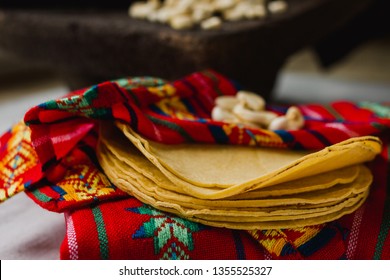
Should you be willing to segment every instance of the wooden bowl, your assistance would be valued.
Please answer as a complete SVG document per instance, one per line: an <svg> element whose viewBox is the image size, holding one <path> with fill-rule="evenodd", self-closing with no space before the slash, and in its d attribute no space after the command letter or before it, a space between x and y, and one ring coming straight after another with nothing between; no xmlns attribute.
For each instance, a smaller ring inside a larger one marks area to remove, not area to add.
<svg viewBox="0 0 390 280"><path fill-rule="evenodd" d="M72 88L79 88L107 80L128 76L140 76L144 75L155 76L171 80L176 79L195 71L212 68L234 79L247 89L253 90L267 97L271 94L278 73L288 57L303 48L319 41L367 7L374 0L289 0L289 10L282 14L271 15L264 19L224 23L220 30L204 31L198 28L193 30L177 31L167 26L129 18L126 9L111 10L65 9L19 9L3 8L0 12L0 49L11 53L28 62L39 62L52 68L66 79Z"/></svg>

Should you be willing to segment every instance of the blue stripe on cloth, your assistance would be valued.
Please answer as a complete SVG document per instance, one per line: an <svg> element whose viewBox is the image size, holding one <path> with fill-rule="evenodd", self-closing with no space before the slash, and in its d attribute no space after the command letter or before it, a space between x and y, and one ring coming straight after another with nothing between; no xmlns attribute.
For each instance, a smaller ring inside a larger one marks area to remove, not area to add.
<svg viewBox="0 0 390 280"><path fill-rule="evenodd" d="M127 103L124 104L130 115L131 120L130 121L130 125L133 130L138 131L138 119L137 115L131 106Z"/></svg>
<svg viewBox="0 0 390 280"><path fill-rule="evenodd" d="M61 198L60 196L59 201L63 201L64 199L64 197L63 196L67 194L61 187L54 185L56 186L51 186L52 189L59 194L60 194Z"/></svg>
<svg viewBox="0 0 390 280"><path fill-rule="evenodd" d="M189 99L181 99L181 100L186 107L188 111L194 115L198 114L197 113L194 108Z"/></svg>
<svg viewBox="0 0 390 280"><path fill-rule="evenodd" d="M190 89L194 95L198 94L198 92L196 88L186 79L183 79L179 81L183 82L182 83L188 87L188 89Z"/></svg>
<svg viewBox="0 0 390 280"><path fill-rule="evenodd" d="M294 150L304 150L305 149L303 145L301 143L297 142L295 142L292 147Z"/></svg>
<svg viewBox="0 0 390 280"><path fill-rule="evenodd" d="M221 144L225 144L229 142L229 138L224 131L222 127L220 127L212 125L208 125L208 127L216 143Z"/></svg>
<svg viewBox="0 0 390 280"><path fill-rule="evenodd" d="M153 104L148 107L155 113L160 115L169 117L169 114L167 114L156 105L154 104Z"/></svg>
<svg viewBox="0 0 390 280"><path fill-rule="evenodd" d="M307 129L309 130L305 130L310 133L317 138L320 142L326 146L331 146L332 144L326 137L317 131L311 130Z"/></svg>
<svg viewBox="0 0 390 280"><path fill-rule="evenodd" d="M233 237L236 250L237 255L237 259L240 260L245 260L246 258L244 246L241 239L240 232L241 231L233 230Z"/></svg>
<svg viewBox="0 0 390 280"><path fill-rule="evenodd" d="M280 256L286 256L297 253L297 251L293 246L291 243L286 243L286 245L284 245L280 254L282 255Z"/></svg>
<svg viewBox="0 0 390 280"><path fill-rule="evenodd" d="M276 130L274 131L281 139L282 137L283 142L287 144L292 143L293 143L295 139L294 139L293 135L288 132L289 131L283 130Z"/></svg>
<svg viewBox="0 0 390 280"><path fill-rule="evenodd" d="M190 89L193 95L193 96L197 96L199 93L198 91L188 80L184 79L183 80L179 80L189 89ZM198 102L198 105L201 110L206 113L211 113L206 109L208 108L205 108L203 103L202 102ZM190 99L194 99L193 97L190 97ZM195 98L196 101L198 99L196 98Z"/></svg>
<svg viewBox="0 0 390 280"><path fill-rule="evenodd" d="M317 251L325 246L325 245L329 243L332 238L336 235L336 229L328 227L325 227L317 234L308 241L297 248L301 255L305 257L308 257L312 255Z"/></svg>
<svg viewBox="0 0 390 280"><path fill-rule="evenodd" d="M277 112L281 114L286 114L286 113L288 109L289 108L285 106L275 105L268 105L266 109L269 110L274 111L272 112Z"/></svg>
<svg viewBox="0 0 390 280"><path fill-rule="evenodd" d="M238 81L234 80L229 80L235 89L238 91L243 89L243 87Z"/></svg>

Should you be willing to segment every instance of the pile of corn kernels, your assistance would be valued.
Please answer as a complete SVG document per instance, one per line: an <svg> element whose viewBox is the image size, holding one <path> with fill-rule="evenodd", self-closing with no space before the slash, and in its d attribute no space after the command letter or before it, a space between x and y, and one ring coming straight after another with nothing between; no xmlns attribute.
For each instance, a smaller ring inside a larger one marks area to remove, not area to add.
<svg viewBox="0 0 390 280"><path fill-rule="evenodd" d="M285 115L278 116L276 113L266 110L266 102L261 96L255 93L246 91L240 91L234 96L220 96L216 98L214 107L211 113L211 118L215 121L220 121L245 126L251 128L275 130L296 130L304 127L305 121L303 116L298 107L294 106L289 107Z"/></svg>
<svg viewBox="0 0 390 280"><path fill-rule="evenodd" d="M149 1L136 2L131 5L129 9L129 15L134 18L148 20L152 22L156 22L168 25L177 30L190 29L199 25L202 29L207 30L217 29L221 27L223 21L238 21L248 19L257 19L264 18L268 12L272 14L281 13L286 11L288 7L287 2L282 0L269 1L261 0L167 0L163 1L157 0L147 0Z"/></svg>

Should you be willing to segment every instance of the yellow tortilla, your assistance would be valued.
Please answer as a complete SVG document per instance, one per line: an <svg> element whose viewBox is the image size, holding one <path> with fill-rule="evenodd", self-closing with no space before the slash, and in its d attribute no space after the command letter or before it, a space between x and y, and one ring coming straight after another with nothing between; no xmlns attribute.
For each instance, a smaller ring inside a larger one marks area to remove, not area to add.
<svg viewBox="0 0 390 280"><path fill-rule="evenodd" d="M127 165L128 173L134 175L142 173L141 177L145 177L144 184L148 184L148 179L163 188L174 192L186 194L186 192L176 186L157 168L149 161L130 143L116 130L106 130L101 137L101 144L115 157L122 161ZM231 199L250 199L293 194L329 188L337 184L344 184L352 182L358 175L359 168L357 165L313 176L307 177L302 179L284 183L269 187L241 194L230 198ZM111 141L107 140L105 135L109 134Z"/></svg>
<svg viewBox="0 0 390 280"><path fill-rule="evenodd" d="M244 222L240 223L234 222L225 222L213 221L209 219L203 219L194 217L188 218L189 220L207 225L217 227L223 227L232 229L245 230L262 230L279 229L298 228L315 225L321 224L333 221L338 219L345 215L350 214L357 210L363 204L369 194L367 192L363 198L354 205L350 207L344 208L337 212L318 217L303 219L290 220L278 221L254 222Z"/></svg>
<svg viewBox="0 0 390 280"><path fill-rule="evenodd" d="M359 176L355 181L345 184L336 184L331 188L315 190L310 192L290 194L290 195L258 199L239 199L235 197L217 200L206 200L200 199L161 188L156 183L145 177L123 161L116 159L114 154L110 153L104 146L100 148L100 155L101 159L111 162L105 165L112 172L116 172L121 179L127 180L133 184L137 184L146 191L154 192L164 200L171 201L176 201L180 203L190 203L199 207L224 208L231 208L267 207L284 206L298 204L319 204L336 202L355 194L361 193L368 188L372 181L372 176L369 170L363 166L357 166ZM299 180L295 181L298 189L300 184ZM245 193L249 195L251 193Z"/></svg>
<svg viewBox="0 0 390 280"><path fill-rule="evenodd" d="M192 210L188 211L185 207L165 201L158 201L146 191L137 189L126 180L116 177L118 173L109 171L107 176L118 186L127 185L126 190L131 189L131 193L137 197L141 201L163 211L169 212L193 221L202 223L208 225L219 227L225 227L235 229L247 229L245 230L258 229L291 228L317 224L330 221L352 212L356 210L364 201L368 194L368 190L359 195L348 198L340 203L338 206L327 210L318 212L312 211L304 215L272 216L266 215L264 216L254 217L252 212L243 212L244 216L238 216L237 213L231 212L232 215L218 211L212 211L205 209L198 212ZM102 164L106 170L114 170L109 166L105 166L105 162L103 159Z"/></svg>
<svg viewBox="0 0 390 280"><path fill-rule="evenodd" d="M219 199L243 193L248 191L295 180L335 170L371 160L381 151L381 144L379 139L375 137L364 137L351 139L299 158L288 164L284 165L286 161L285 150L279 150L274 155L273 162L280 162L281 166L276 170L269 172L264 175L264 166L266 163L261 160L261 151L264 149L258 148L258 154L259 162L255 162L245 161L245 158L235 161L230 161L233 169L241 169L241 174L245 174L249 166L255 165L258 167L260 176L252 181L245 181L246 175L240 184L231 185L230 187L222 186L217 182L221 178L230 176L230 169L222 168L214 168L209 163L208 157L212 158L217 157L221 163L228 161L223 157L230 151L237 158L243 158L240 152L244 149L255 152L257 148L216 145L200 145L201 147L205 146L209 146L206 155L197 144L194 151L192 145L184 145L188 152L186 157L182 152L178 158L169 156L169 162L180 161L182 166L187 165L183 170L187 170L185 174L181 176L193 178L197 176L199 180L203 175L196 175L200 173L195 166L202 166L202 170L207 166L215 171L214 179L210 178L206 180L215 180L214 187L204 187L202 182L188 182L193 180L183 180L167 169L161 164L160 159L148 150L151 143L139 136L135 137L128 126L118 123L118 127L122 129L124 133L132 142L149 160L154 165L179 189L192 196L204 199ZM169 149L175 150L177 146L167 146L166 150ZM287 151L289 161L291 158L291 152ZM298 151L296 155L303 155ZM168 161L164 156L163 160ZM154 146L155 151L158 147ZM201 158L198 154L202 154Z"/></svg>
<svg viewBox="0 0 390 280"><path fill-rule="evenodd" d="M238 229L265 229L297 227L321 223L336 219L357 209L367 197L372 179L371 173L362 163L373 159L381 151L381 143L377 137L363 137L351 139L313 153L259 148L215 145L187 145L169 146L148 141L132 131L127 125L116 123L119 130L110 125L102 125L98 153L99 162L109 178L115 185L153 207L208 225Z"/></svg>
<svg viewBox="0 0 390 280"><path fill-rule="evenodd" d="M120 172L124 171L118 166L118 162L112 161L106 157L104 152L100 152L102 166L106 171L110 179L119 187L130 193L146 203L150 204L156 208L175 213L180 213L181 216L202 218L209 217L209 219L215 221L219 219L232 222L237 221L244 221L248 222L257 221L273 221L291 219L304 219L318 217L341 211L344 208L353 206L356 201L361 199L363 194L368 191L368 186L372 180L366 178L368 170L364 167L356 183L355 192L351 192L350 196L340 198L335 205L330 205L327 207L318 208L319 205L312 206L316 208L293 209L289 209L287 205L283 207L268 209L264 208L244 209L239 209L231 207L218 209L216 208L210 209L204 206L199 210L196 206L195 209L188 208L201 202L198 200L196 204L192 203L182 203L183 195L178 201L161 198L155 191L144 188L144 184L140 184L130 176ZM327 200L325 196L320 195L319 199ZM218 201L207 201L215 204ZM235 201L229 201L234 203Z"/></svg>

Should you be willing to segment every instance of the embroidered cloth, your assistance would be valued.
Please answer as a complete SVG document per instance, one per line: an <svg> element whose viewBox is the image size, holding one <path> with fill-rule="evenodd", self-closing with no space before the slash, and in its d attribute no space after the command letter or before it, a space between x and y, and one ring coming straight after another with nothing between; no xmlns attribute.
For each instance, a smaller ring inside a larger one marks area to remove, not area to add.
<svg viewBox="0 0 390 280"><path fill-rule="evenodd" d="M342 101L326 105L314 104L298 106L305 116L306 125L304 129L293 131L272 131L246 128L241 126L212 121L210 115L214 99L220 95L234 95L240 87L216 72L210 70L192 74L180 80L172 82L147 77L115 80L73 92L61 99L49 101L33 108L26 113L24 122L17 124L0 138L0 200L3 201L23 190L38 204L48 210L66 213L67 235L61 248L61 257L65 259L119 258L201 258L299 258L330 259L346 258L371 259L390 259L390 203L388 185L388 142L390 122L390 110L388 105L367 102L357 103ZM296 149L319 149L355 136L374 135L380 137L385 145L382 153L370 166L375 178L371 193L365 204L357 211L333 223L292 230L288 229L265 231L235 231L206 227L165 214L142 204L113 186L97 164L95 152L99 122L105 120L120 120L129 124L137 132L149 139L171 145L185 142L216 143L234 145L252 145ZM283 115L288 106L269 106L267 109Z"/></svg>

